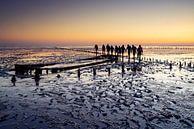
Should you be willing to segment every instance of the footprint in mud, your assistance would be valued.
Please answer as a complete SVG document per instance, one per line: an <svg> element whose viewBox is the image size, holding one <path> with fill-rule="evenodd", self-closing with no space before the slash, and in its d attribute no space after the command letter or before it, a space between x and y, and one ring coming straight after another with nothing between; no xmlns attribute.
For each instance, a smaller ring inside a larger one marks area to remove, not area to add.
<svg viewBox="0 0 194 129"><path fill-rule="evenodd" d="M191 128L192 126L192 125L189 121L181 119L180 122L181 123L185 126Z"/></svg>
<svg viewBox="0 0 194 129"><path fill-rule="evenodd" d="M139 98L143 98L143 96L141 92L138 92L134 94L134 97Z"/></svg>
<svg viewBox="0 0 194 129"><path fill-rule="evenodd" d="M168 91L168 93L174 94L176 93L172 91Z"/></svg>
<svg viewBox="0 0 194 129"><path fill-rule="evenodd" d="M157 95L150 95L150 97L151 97L153 102L157 102L160 101L160 97Z"/></svg>
<svg viewBox="0 0 194 129"><path fill-rule="evenodd" d="M176 114L172 115L177 119L180 119L182 117L180 115Z"/></svg>
<svg viewBox="0 0 194 129"><path fill-rule="evenodd" d="M19 103L20 106L24 108L28 108L30 106L26 103Z"/></svg>
<svg viewBox="0 0 194 129"><path fill-rule="evenodd" d="M178 89L184 89L181 87L175 87Z"/></svg>
<svg viewBox="0 0 194 129"><path fill-rule="evenodd" d="M153 91L149 89L148 89L143 90L147 93L151 93Z"/></svg>
<svg viewBox="0 0 194 129"><path fill-rule="evenodd" d="M137 120L131 119L130 122L129 126L130 125L132 126L130 127L136 128L140 128L140 124Z"/></svg>
<svg viewBox="0 0 194 129"><path fill-rule="evenodd" d="M29 95L24 94L24 95L19 93L18 95L21 97L25 97L25 98Z"/></svg>
<svg viewBox="0 0 194 129"><path fill-rule="evenodd" d="M173 114L172 113L168 111L169 112L165 112L160 115L162 115L166 118L169 119L173 117Z"/></svg>
<svg viewBox="0 0 194 129"><path fill-rule="evenodd" d="M53 103L53 99L50 99L49 105L52 105Z"/></svg>
<svg viewBox="0 0 194 129"><path fill-rule="evenodd" d="M9 115L9 114L4 113L0 113L0 122L6 121Z"/></svg>
<svg viewBox="0 0 194 129"><path fill-rule="evenodd" d="M104 117L107 116L107 113L102 113L102 114Z"/></svg>
<svg viewBox="0 0 194 129"><path fill-rule="evenodd" d="M174 104L178 103L177 102L173 100L171 102Z"/></svg>

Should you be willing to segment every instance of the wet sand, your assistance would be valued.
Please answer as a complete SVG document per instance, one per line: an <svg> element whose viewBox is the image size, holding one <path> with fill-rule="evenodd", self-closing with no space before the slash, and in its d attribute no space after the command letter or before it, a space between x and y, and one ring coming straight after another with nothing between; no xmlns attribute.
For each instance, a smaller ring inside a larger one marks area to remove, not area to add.
<svg viewBox="0 0 194 129"><path fill-rule="evenodd" d="M132 64L125 64L125 74L121 75L121 63L116 64L102 65L96 66L97 74L95 78L93 77L92 68L87 68L81 69L81 77L78 81L77 74L77 70L72 70L61 73L60 72L61 78L57 79L56 74L53 74L42 76L39 86L35 86L35 82L32 78L18 79L17 80L16 86L12 86L9 76L4 77L0 77L1 82L0 93L0 128L3 129L38 129L42 128L45 129L49 128L54 129L120 129L174 129L192 129L194 125L194 78L193 69L180 69L175 65L170 72L168 64L160 63L143 62L141 65L142 67L142 71L132 72ZM109 77L108 74L107 67L111 67L111 74Z"/></svg>

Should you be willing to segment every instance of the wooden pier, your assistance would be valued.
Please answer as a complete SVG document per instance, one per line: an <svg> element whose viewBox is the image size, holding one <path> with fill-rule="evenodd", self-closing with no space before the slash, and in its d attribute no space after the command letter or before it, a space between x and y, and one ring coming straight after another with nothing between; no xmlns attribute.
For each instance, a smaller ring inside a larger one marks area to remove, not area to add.
<svg viewBox="0 0 194 129"><path fill-rule="evenodd" d="M15 74L18 75L25 75L32 74L32 71L39 69L42 67L47 66L54 65L57 63L49 63L47 64L15 64L15 68L14 71L15 69Z"/></svg>
<svg viewBox="0 0 194 129"><path fill-rule="evenodd" d="M62 71L75 69L80 68L86 67L88 66L92 66L105 63L110 62L113 60L107 59L104 60L96 61L86 62L88 63L73 64L75 65L69 64L63 64L59 65L47 66L40 68L41 71L45 71L44 70L48 73L50 71L52 73L57 73Z"/></svg>
<svg viewBox="0 0 194 129"><path fill-rule="evenodd" d="M112 62L115 61L115 57L113 56L108 56L110 57L104 56L96 56L98 57L94 57L83 59L84 60L88 60L87 62L74 64L59 64L55 63L39 64L15 64L15 74L18 75L31 75L35 73L35 71L41 74L45 71L45 73L57 73L62 71L74 69L79 68L90 66L101 64L108 62ZM90 60L92 61L89 61Z"/></svg>

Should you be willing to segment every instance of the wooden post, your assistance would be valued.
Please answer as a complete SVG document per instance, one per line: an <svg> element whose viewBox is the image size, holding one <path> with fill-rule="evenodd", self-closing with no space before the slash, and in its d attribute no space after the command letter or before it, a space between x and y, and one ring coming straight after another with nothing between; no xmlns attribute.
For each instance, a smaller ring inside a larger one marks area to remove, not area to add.
<svg viewBox="0 0 194 129"><path fill-rule="evenodd" d="M182 63L180 61L179 63L179 67L181 70L182 66Z"/></svg>
<svg viewBox="0 0 194 129"><path fill-rule="evenodd" d="M32 75L32 69L30 69L30 75Z"/></svg>
<svg viewBox="0 0 194 129"><path fill-rule="evenodd" d="M191 68L191 63L192 62L188 63L188 67Z"/></svg>
<svg viewBox="0 0 194 129"><path fill-rule="evenodd" d="M96 68L93 67L93 77L95 80L96 74Z"/></svg>
<svg viewBox="0 0 194 129"><path fill-rule="evenodd" d="M80 80L81 72L80 74L80 70L79 68L77 72L78 80Z"/></svg>
<svg viewBox="0 0 194 129"><path fill-rule="evenodd" d="M172 63L170 63L170 70L172 70Z"/></svg>
<svg viewBox="0 0 194 129"><path fill-rule="evenodd" d="M108 69L108 76L110 76L110 68L106 68Z"/></svg>
<svg viewBox="0 0 194 129"><path fill-rule="evenodd" d="M124 74L125 73L124 64L122 64L122 74Z"/></svg>

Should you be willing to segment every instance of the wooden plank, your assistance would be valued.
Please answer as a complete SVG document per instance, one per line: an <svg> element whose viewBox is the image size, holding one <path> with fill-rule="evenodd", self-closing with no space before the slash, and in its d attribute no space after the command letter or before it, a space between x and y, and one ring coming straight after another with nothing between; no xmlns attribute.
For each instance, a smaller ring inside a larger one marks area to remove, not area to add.
<svg viewBox="0 0 194 129"><path fill-rule="evenodd" d="M48 68L50 67L44 67L40 69L42 70L47 70L60 71L69 70L79 68L90 66L101 64L108 62L114 61L109 59L108 59L106 60L101 61L86 63L79 64L77 65L73 65L61 67L52 67Z"/></svg>

